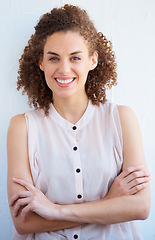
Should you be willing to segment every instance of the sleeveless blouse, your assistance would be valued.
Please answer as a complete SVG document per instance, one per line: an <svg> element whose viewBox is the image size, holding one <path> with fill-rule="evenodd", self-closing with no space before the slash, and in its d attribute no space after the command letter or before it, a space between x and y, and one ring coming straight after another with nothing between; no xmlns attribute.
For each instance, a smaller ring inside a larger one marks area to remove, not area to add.
<svg viewBox="0 0 155 240"><path fill-rule="evenodd" d="M28 146L30 166L32 174L34 185L46 195L48 199L54 203L61 204L81 203L100 199L105 197L112 183L121 170L123 161L123 156L122 152L123 148L122 132L121 127L118 110L116 105L108 102L97 106L92 104L90 99L87 108L81 119L74 125L61 117L52 104L51 104L48 116L45 116L44 111L40 109L30 111L25 114L28 136ZM78 239L83 240L138 240L142 238L137 221L103 225L104 224L84 224L78 227L51 232L37 233L29 234L21 236L15 230L13 235L12 240L70 240Z"/></svg>

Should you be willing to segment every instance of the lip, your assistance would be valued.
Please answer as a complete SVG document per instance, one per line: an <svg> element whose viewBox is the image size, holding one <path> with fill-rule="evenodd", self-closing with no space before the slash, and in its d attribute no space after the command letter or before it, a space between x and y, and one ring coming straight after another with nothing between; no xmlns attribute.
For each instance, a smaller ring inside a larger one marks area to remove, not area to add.
<svg viewBox="0 0 155 240"><path fill-rule="evenodd" d="M76 78L74 77L56 77L58 78L54 78L56 82L59 87L68 87L72 85ZM67 83L64 83L57 81L57 79L61 81L68 81L72 79L72 81Z"/></svg>
<svg viewBox="0 0 155 240"><path fill-rule="evenodd" d="M70 76L68 77L55 77L55 79L65 80L74 79L76 77L72 77Z"/></svg>

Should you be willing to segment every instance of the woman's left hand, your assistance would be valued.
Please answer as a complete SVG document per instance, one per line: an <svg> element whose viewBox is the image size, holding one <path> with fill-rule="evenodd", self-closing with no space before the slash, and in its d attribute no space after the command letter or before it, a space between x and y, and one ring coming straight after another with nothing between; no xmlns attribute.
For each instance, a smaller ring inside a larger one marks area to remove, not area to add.
<svg viewBox="0 0 155 240"><path fill-rule="evenodd" d="M31 211L34 212L47 220L55 220L55 218L58 214L59 210L59 205L53 203L39 190L31 184L23 180L15 178L13 178L13 180L14 182L23 186L28 190L18 192L11 197L9 204L10 206L14 206L13 215L14 217L18 216L19 212L19 210L22 206L21 215L21 221L24 222L26 215L27 214Z"/></svg>

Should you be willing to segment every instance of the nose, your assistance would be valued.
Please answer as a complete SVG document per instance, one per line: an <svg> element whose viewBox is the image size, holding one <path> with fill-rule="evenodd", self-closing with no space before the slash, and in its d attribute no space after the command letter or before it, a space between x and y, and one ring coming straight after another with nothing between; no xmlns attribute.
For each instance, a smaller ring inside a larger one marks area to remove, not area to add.
<svg viewBox="0 0 155 240"><path fill-rule="evenodd" d="M67 75L70 71L71 67L69 62L66 60L64 60L60 62L59 67L59 73L62 75Z"/></svg>

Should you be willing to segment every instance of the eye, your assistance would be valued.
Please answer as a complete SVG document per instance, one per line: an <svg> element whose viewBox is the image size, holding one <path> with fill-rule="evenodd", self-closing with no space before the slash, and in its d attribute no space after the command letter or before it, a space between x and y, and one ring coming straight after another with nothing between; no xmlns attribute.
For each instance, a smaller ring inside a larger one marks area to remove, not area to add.
<svg viewBox="0 0 155 240"><path fill-rule="evenodd" d="M57 57L53 57L49 58L49 61L56 62L59 60Z"/></svg>
<svg viewBox="0 0 155 240"><path fill-rule="evenodd" d="M80 59L82 58L75 56L71 58L71 60L76 61L82 60Z"/></svg>

